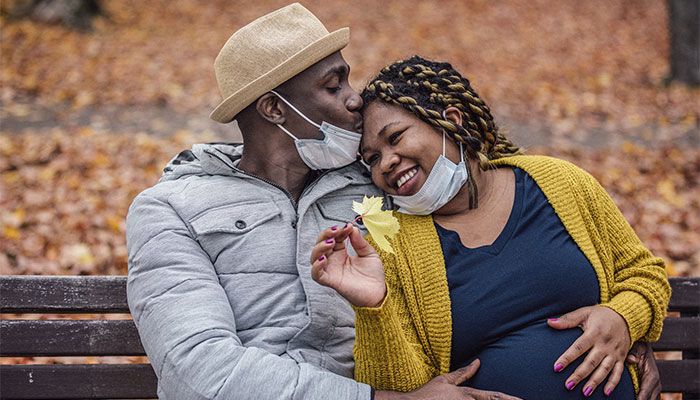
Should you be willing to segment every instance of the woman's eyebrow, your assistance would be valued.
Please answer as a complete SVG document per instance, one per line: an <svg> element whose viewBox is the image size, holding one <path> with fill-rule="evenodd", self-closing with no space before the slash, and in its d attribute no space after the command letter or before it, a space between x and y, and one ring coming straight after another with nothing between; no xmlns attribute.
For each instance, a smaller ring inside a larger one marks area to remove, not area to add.
<svg viewBox="0 0 700 400"><path fill-rule="evenodd" d="M379 131L379 132L377 136L380 137L386 134L386 131L393 125L398 124L398 122L391 122L387 124Z"/></svg>
<svg viewBox="0 0 700 400"><path fill-rule="evenodd" d="M385 135L387 131L391 126L400 123L398 122L389 122L381 129L377 135L378 139ZM361 144L360 149L360 154L363 154L368 151L370 151L373 149L370 147L366 147Z"/></svg>

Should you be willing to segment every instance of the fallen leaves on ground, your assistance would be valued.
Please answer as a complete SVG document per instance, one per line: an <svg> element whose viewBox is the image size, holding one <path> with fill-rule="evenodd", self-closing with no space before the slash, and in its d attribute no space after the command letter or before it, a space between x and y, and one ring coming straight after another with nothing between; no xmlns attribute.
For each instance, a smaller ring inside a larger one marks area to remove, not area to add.
<svg viewBox="0 0 700 400"><path fill-rule="evenodd" d="M127 270L124 222L129 204L139 192L155 184L168 160L192 143L204 139L184 131L172 138L158 138L142 134L98 135L88 128L79 128L69 132L58 131L48 134L0 135L0 239L0 274L125 274ZM554 155L571 161L592 173L607 190L641 239L655 254L667 260L669 272L675 275L700 275L700 153L695 149L664 148L652 149L624 142L620 148L601 150L574 148L566 150L546 149L533 149L528 152Z"/></svg>
<svg viewBox="0 0 700 400"><path fill-rule="evenodd" d="M454 0L416 2L359 0L351 2L309 0L303 4L315 13L331 31L349 25L352 39L343 53L352 68L351 82L357 89L387 63L416 54L451 62L467 77L492 107L498 119L552 121L553 131L562 135L601 129L618 134L644 135L648 127L663 131L664 139L672 139L693 131L697 136L700 111L698 106L699 90L676 84L663 85L669 70L668 19L665 0L518 1ZM0 65L0 100L7 112L31 118L27 101L48 106L68 103L74 108L105 105L163 105L181 112L208 112L221 100L213 72L213 61L221 47L237 28L289 2L282 0L228 2L223 0L205 2L156 0L147 2L128 0L103 3L107 16L95 19L93 33L76 32L60 26L41 24L29 20L13 21L2 15L0 37L3 61Z"/></svg>
<svg viewBox="0 0 700 400"><path fill-rule="evenodd" d="M183 132L167 139L156 139L144 134L118 135L97 135L90 128L82 127L71 131L22 135L0 134L0 274L69 274L73 275L94 274L122 275L127 273L127 256L125 240L125 216L131 201L142 190L155 184L168 160L195 141L190 134Z"/></svg>

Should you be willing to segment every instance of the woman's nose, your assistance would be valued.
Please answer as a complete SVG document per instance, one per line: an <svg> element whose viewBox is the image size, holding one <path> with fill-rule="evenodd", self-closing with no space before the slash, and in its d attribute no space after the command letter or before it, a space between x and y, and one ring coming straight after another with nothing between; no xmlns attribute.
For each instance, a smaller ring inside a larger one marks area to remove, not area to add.
<svg viewBox="0 0 700 400"><path fill-rule="evenodd" d="M400 160L399 156L394 152L382 155L380 162L380 168L382 173L390 173L396 165L398 165Z"/></svg>

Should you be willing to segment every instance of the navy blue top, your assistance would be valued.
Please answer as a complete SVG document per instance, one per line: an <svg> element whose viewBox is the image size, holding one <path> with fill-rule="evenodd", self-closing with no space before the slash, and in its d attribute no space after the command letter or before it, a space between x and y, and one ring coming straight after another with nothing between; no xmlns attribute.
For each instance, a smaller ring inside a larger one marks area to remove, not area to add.
<svg viewBox="0 0 700 400"><path fill-rule="evenodd" d="M546 320L585 306L596 305L599 301L599 283L592 266L568 233L546 198L533 179L521 169L513 168L516 182L514 204L506 226L493 244L476 248L467 248L461 242L457 233L435 224L444 253L452 311L452 341L451 370L467 365L477 356L482 362L478 373L466 384L480 389L497 391L528 399L582 399L582 389L587 379L580 383L570 392L565 389L566 380L583 358L557 374L553 370L554 362L583 332L578 328L561 331L548 327ZM634 399L634 388L627 369L613 394L613 398ZM590 398L604 399L602 382Z"/></svg>

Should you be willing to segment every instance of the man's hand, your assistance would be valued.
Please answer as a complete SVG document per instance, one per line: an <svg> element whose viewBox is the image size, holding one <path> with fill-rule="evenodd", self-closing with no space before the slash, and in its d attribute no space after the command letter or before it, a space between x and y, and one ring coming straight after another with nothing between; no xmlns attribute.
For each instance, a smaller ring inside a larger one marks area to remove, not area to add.
<svg viewBox="0 0 700 400"><path fill-rule="evenodd" d="M481 364L478 359L467 366L447 374L441 375L434 378L422 387L409 393L405 393L385 391L377 391L375 394L375 400L403 399L407 400L422 399L449 400L454 399L489 400L518 400L518 398L501 393L479 390L467 387L457 386L461 383L472 377L476 372Z"/></svg>
<svg viewBox="0 0 700 400"><path fill-rule="evenodd" d="M549 319L548 324L555 329L567 329L579 326L585 332L554 362L554 371L558 372L563 370L576 359L586 354L584 360L566 380L566 389L571 390L589 376L591 376L581 389L586 398L607 378L603 391L608 397L618 384L624 370L624 361L630 345L629 331L625 320L616 312L609 308L601 306L590 306L581 308L557 318Z"/></svg>
<svg viewBox="0 0 700 400"><path fill-rule="evenodd" d="M660 378L653 351L649 343L643 342L635 342L628 354L626 361L637 366L639 372L640 390L636 400L656 400L660 399L661 391L661 387Z"/></svg>
<svg viewBox="0 0 700 400"><path fill-rule="evenodd" d="M349 223L342 227L334 227L328 228L321 232L311 254L311 274L313 279L320 284L330 287L336 291L352 304L358 307L377 307L381 305L387 293L385 278L382 262L377 252L362 236L358 229ZM348 236L358 256L347 256L345 240Z"/></svg>

